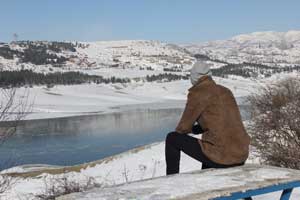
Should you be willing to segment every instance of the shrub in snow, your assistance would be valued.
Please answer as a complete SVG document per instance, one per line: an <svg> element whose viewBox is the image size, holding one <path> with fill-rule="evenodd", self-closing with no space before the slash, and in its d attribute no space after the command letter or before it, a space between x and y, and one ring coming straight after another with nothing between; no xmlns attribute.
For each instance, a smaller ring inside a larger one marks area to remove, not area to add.
<svg viewBox="0 0 300 200"><path fill-rule="evenodd" d="M13 184L17 181L15 180L11 177L7 175L0 174L0 194L4 193L6 191L13 186Z"/></svg>
<svg viewBox="0 0 300 200"><path fill-rule="evenodd" d="M249 97L251 108L252 119L249 127L249 131L252 137L252 144L256 147L265 163L268 164L282 167L286 167L296 169L300 169L300 89L300 78L295 78L291 77L280 80L273 84L264 86L260 92Z"/></svg>
<svg viewBox="0 0 300 200"><path fill-rule="evenodd" d="M81 192L95 187L101 187L101 184L97 183L93 177L86 177L86 181L80 181L73 177L69 177L67 173L65 173L60 177L56 177L45 180L45 191L42 191L42 194L35 195L36 199L45 200L53 200L60 196L68 194L77 192Z"/></svg>

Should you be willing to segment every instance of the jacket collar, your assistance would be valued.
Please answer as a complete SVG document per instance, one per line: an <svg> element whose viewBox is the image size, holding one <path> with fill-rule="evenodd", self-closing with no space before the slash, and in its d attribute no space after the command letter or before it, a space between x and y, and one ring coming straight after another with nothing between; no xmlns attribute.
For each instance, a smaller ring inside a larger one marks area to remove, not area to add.
<svg viewBox="0 0 300 200"><path fill-rule="evenodd" d="M209 76L206 75L202 77L197 81L197 83L190 88L189 91L201 85L201 86L207 84L216 84L212 78L213 77Z"/></svg>

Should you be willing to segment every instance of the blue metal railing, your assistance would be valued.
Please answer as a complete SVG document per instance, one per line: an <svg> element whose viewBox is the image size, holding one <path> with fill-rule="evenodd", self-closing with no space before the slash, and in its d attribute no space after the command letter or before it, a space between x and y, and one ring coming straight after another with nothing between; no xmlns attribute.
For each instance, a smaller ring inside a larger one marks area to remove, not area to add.
<svg viewBox="0 0 300 200"><path fill-rule="evenodd" d="M293 189L297 187L300 187L300 181L295 181L286 183L281 183L274 185L270 186L256 189L250 190L243 192L236 192L229 195L230 196L218 197L211 200L237 200L239 199L252 200L252 197L255 196L269 193L278 191L282 191L282 193L280 199L281 200L289 200Z"/></svg>

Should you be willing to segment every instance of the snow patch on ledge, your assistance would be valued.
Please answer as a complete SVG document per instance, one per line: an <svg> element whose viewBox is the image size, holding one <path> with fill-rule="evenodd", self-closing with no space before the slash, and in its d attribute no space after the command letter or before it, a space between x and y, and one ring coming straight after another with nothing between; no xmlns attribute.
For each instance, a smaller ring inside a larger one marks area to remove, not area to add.
<svg viewBox="0 0 300 200"><path fill-rule="evenodd" d="M147 200L158 199L195 199L200 200L209 199L226 195L235 192L264 187L280 183L295 181L300 181L300 171L274 167L248 164L244 166L226 169L212 169L179 174L177 175L161 177L119 185L113 187L93 189L89 191L67 195L58 198L58 200L69 200L74 199L81 200L102 199L100 200L139 199ZM294 193L294 198L298 198L300 197L299 193Z"/></svg>

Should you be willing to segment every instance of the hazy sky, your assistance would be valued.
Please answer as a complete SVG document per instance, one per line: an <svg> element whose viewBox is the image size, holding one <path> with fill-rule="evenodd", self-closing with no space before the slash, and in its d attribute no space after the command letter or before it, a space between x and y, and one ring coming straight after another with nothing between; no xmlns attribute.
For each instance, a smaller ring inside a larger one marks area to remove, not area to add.
<svg viewBox="0 0 300 200"><path fill-rule="evenodd" d="M12 41L14 32L19 35L19 40L74 40L85 41L108 40L139 39L148 39L179 43L198 42L219 39L225 39L240 33L247 33L251 32L272 30L277 31L300 30L300 0L188 0L0 0L0 41Z"/></svg>

